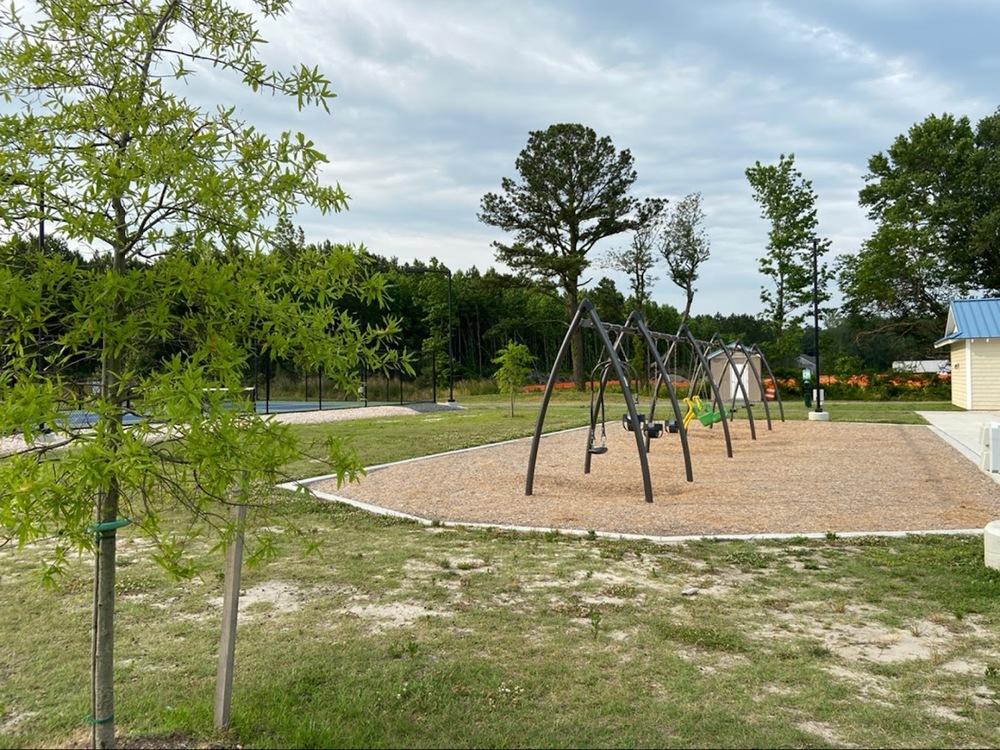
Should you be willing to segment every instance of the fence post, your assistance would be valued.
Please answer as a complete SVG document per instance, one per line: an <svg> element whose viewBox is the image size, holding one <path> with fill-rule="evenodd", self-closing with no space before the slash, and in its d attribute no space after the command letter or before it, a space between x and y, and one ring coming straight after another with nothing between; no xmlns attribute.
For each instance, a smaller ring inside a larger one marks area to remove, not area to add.
<svg viewBox="0 0 1000 750"><path fill-rule="evenodd" d="M224 585L223 614L216 684L214 714L215 729L219 731L227 729L230 723L232 688L242 559L244 540L243 524L246 518L247 506L241 503L233 506L232 513L238 525L238 533L227 547Z"/></svg>

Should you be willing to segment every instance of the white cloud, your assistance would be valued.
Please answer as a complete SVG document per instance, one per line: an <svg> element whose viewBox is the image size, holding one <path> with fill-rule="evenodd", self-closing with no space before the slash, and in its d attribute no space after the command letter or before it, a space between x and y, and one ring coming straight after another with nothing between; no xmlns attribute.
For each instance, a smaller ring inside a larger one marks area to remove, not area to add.
<svg viewBox="0 0 1000 750"><path fill-rule="evenodd" d="M696 312L760 312L759 287L766 281L756 270L768 233L744 176L746 167L790 153L817 193L820 228L839 252L854 252L871 229L856 200L870 157L929 114L946 111L978 118L990 113L1000 59L990 38L1000 19L1000 7L990 2L879 2L800 3L789 0L720 0L709 3L573 0L466 2L459 0L346 0L336 3L306 0L286 16L264 25L268 59L283 68L297 61L321 67L338 93L330 115L301 113L271 98L240 99L247 115L273 129L304 129L331 158L326 173L352 196L351 210L332 217L300 216L310 240L349 238L366 244L376 253L408 260L436 257L454 269L495 265L490 242L503 237L475 220L480 198L514 173L514 162L530 131L558 122L582 122L634 154L639 176L636 193L677 197L700 190L713 254L697 286ZM663 280L655 288L661 302L680 303L677 290ZM618 237L607 245L623 246L628 238Z"/></svg>

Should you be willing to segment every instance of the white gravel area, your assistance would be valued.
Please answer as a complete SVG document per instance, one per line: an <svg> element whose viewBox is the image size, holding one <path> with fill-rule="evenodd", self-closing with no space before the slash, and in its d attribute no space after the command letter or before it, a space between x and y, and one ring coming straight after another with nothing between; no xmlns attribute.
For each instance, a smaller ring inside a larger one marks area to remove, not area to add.
<svg viewBox="0 0 1000 750"><path fill-rule="evenodd" d="M278 413L271 415L278 421L286 423L314 423L331 422L355 419L378 418L393 416L401 416L445 410L456 410L462 408L456 402L448 403L437 403L429 402L406 405L387 405L352 408L341 408L318 411Z"/></svg>

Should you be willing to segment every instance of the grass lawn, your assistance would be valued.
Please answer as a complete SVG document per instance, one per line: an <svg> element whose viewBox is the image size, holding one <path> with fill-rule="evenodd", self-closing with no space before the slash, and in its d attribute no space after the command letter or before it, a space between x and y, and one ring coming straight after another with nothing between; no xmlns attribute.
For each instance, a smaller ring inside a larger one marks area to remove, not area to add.
<svg viewBox="0 0 1000 750"><path fill-rule="evenodd" d="M1000 736L1000 574L982 566L982 538L961 536L732 542L706 541L676 545L417 525L289 495L269 531L281 539L279 557L244 572L231 732L220 737L211 731L221 594L222 556L201 539L189 548L204 570L191 581L171 581L152 561L143 540L122 531L118 579L117 718L123 739L149 746L336 747L882 746L897 747L998 746ZM43 544L23 550L0 549L0 633L0 748L66 746L88 737L91 559L76 561L53 592L41 589L36 573L49 550ZM366 465L532 434L538 401L520 400L513 420L503 399L463 399L466 410L295 427L306 448L332 430L351 435ZM834 420L919 422L913 411L949 407L944 404L831 404ZM586 424L589 399L559 395L545 423L551 430ZM322 472L322 466L305 459L288 469L301 477ZM788 419L805 419L805 406L785 404Z"/></svg>

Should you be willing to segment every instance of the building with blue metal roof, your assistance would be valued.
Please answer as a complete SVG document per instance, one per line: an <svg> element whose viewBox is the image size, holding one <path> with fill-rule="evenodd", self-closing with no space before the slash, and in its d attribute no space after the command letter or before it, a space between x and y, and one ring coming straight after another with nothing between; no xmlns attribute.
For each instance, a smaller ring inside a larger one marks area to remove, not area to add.
<svg viewBox="0 0 1000 750"><path fill-rule="evenodd" d="M935 343L936 348L949 347L952 378L952 403L962 408L975 411L1000 409L1000 298L956 300L951 302L944 336Z"/></svg>

